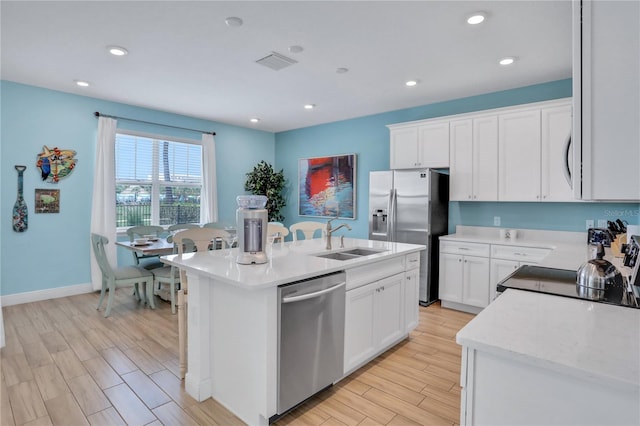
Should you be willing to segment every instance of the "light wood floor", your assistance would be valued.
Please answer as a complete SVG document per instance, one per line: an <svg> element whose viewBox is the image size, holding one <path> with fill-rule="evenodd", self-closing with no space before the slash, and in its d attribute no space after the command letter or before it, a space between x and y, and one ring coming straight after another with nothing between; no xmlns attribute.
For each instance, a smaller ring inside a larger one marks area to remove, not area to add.
<svg viewBox="0 0 640 426"><path fill-rule="evenodd" d="M242 425L241 421L212 399L199 403L185 393L183 382L178 379L177 321L168 304L157 300L157 310L150 310L135 302L128 289L119 289L110 318L95 310L98 294L89 294L12 306L3 308L7 347L0 349L0 425L145 425ZM455 333L471 319L471 315L445 309L436 304L420 310L420 325L408 339L331 388L318 395L278 421L277 425L453 425L459 423L459 390L460 347L455 344Z"/></svg>

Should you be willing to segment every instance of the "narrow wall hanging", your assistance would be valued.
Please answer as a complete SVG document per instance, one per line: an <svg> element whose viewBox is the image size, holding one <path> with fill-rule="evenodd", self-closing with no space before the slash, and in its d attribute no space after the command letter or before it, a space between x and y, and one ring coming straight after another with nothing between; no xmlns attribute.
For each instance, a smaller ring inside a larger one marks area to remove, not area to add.
<svg viewBox="0 0 640 426"><path fill-rule="evenodd" d="M72 150L61 150L57 147L55 147L51 150L45 145L42 152L38 154L37 167L40 168L42 180L51 183L58 183L60 179L64 178L71 174L77 162L77 159L75 159L76 151Z"/></svg>
<svg viewBox="0 0 640 426"><path fill-rule="evenodd" d="M19 165L15 165L15 169L17 170L18 174L18 190L17 199L14 205L13 210L13 230L16 232L23 232L27 230L28 226L28 209L23 197L23 173L27 166Z"/></svg>

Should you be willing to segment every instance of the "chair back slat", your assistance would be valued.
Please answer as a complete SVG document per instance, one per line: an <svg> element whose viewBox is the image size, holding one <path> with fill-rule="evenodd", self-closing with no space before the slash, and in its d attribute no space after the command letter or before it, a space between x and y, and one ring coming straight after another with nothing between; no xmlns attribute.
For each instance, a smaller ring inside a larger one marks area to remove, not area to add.
<svg viewBox="0 0 640 426"><path fill-rule="evenodd" d="M216 238L222 238L223 240L228 237L229 234L223 230L212 228L193 228L180 231L173 236L174 243L177 248L178 254L182 255L189 250L189 243L193 244L198 252L203 252L209 250L211 246L214 251L217 247ZM180 267L181 283L182 288L185 288L187 284L186 274L183 268Z"/></svg>
<svg viewBox="0 0 640 426"><path fill-rule="evenodd" d="M291 225L290 228L294 241L298 241L298 230L304 235L305 239L310 239L314 238L314 234L319 230L320 232L320 237L324 236L326 231L326 224L324 223L312 221L307 221L303 222L299 222Z"/></svg>
<svg viewBox="0 0 640 426"><path fill-rule="evenodd" d="M115 274L111 266L108 261L105 248L104 246L110 241L105 237L98 234L92 233L91 236L92 246L95 256L97 262L104 277L110 279L115 279Z"/></svg>
<svg viewBox="0 0 640 426"><path fill-rule="evenodd" d="M143 237L146 235L154 235L159 238L164 231L164 229L162 226L150 225L142 225L140 226L135 226L128 228L126 232L131 242L133 242L136 237Z"/></svg>

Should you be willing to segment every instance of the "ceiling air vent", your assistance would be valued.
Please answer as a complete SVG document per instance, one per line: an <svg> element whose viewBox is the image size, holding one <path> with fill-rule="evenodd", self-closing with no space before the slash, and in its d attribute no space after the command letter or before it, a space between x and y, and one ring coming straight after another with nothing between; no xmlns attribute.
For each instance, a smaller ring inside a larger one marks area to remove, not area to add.
<svg viewBox="0 0 640 426"><path fill-rule="evenodd" d="M298 62L290 58L284 56L275 52L270 52L272 53L256 61L257 63L277 71L284 68L296 63Z"/></svg>

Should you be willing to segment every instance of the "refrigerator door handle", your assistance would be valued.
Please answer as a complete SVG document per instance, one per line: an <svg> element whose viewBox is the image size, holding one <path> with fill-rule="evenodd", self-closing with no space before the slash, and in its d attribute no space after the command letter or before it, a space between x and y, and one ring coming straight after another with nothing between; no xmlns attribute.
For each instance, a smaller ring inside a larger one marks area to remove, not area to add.
<svg viewBox="0 0 640 426"><path fill-rule="evenodd" d="M389 206L388 210L389 212L389 218L388 222L389 226L388 241L395 241L396 237L395 233L396 231L397 202L397 198L396 189L392 188L389 195Z"/></svg>

